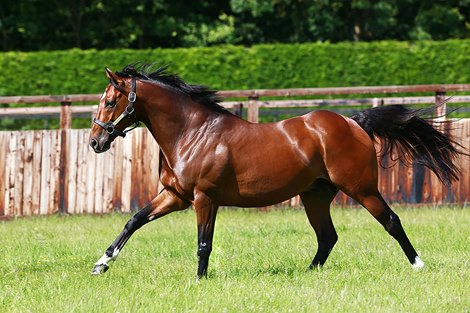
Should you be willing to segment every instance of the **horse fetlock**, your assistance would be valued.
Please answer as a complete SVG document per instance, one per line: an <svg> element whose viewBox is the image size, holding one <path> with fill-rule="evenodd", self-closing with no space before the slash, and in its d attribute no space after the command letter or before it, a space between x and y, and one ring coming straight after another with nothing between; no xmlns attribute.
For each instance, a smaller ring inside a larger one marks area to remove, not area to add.
<svg viewBox="0 0 470 313"><path fill-rule="evenodd" d="M112 253L109 252L111 251L106 251L102 257L95 263L92 274L97 275L106 272L109 268L108 262L115 261L120 251L119 249L114 249Z"/></svg>
<svg viewBox="0 0 470 313"><path fill-rule="evenodd" d="M101 261L105 263L109 262L110 261L114 261L117 257L120 252L120 250L116 248L108 248L104 254L97 263Z"/></svg>

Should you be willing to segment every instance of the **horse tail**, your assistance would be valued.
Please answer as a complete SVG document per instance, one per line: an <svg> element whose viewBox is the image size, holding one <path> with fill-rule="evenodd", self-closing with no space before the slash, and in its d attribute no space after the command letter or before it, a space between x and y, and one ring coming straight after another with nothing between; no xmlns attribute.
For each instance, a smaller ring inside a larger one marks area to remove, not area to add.
<svg viewBox="0 0 470 313"><path fill-rule="evenodd" d="M418 164L422 164L432 170L443 184L448 185L453 181L459 179L460 170L455 163L456 157L460 154L469 155L463 152L464 148L448 135L436 129L427 121L420 116L430 116L434 108L420 109L415 110L406 108L401 105L392 105L367 109L356 114L351 117L354 120L364 129L372 140L379 138L381 142L382 148L380 152L380 157L387 155L391 155L391 151L396 151L398 155L398 159L408 165L411 165L413 161Z"/></svg>

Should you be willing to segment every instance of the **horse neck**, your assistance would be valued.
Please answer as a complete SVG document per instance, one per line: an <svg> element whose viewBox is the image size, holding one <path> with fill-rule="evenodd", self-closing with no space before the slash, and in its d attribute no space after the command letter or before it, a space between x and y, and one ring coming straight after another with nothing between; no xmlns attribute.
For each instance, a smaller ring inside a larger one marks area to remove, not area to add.
<svg viewBox="0 0 470 313"><path fill-rule="evenodd" d="M214 114L214 113L200 104L196 103L188 96L164 87L154 87L148 90L151 91L142 97L144 102L143 107L145 111L142 115L142 120L149 130L166 156L169 157L174 154L174 150L178 143L183 138L187 138L188 134L203 128Z"/></svg>

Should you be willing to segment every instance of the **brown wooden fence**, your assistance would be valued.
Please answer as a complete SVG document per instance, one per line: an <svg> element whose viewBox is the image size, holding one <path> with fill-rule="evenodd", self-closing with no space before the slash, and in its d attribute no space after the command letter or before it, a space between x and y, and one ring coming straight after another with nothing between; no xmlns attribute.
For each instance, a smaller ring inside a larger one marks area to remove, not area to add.
<svg viewBox="0 0 470 313"><path fill-rule="evenodd" d="M57 130L0 132L0 192L0 216L16 216L60 213L103 213L119 210L125 212L141 207L157 194L159 185L158 173L159 155L158 146L145 128L140 128L128 134L125 140L117 139L113 145L113 149L103 154L95 154L88 144L89 129L61 131ZM61 143L63 135L67 136L68 144L61 153Z"/></svg>
<svg viewBox="0 0 470 313"><path fill-rule="evenodd" d="M0 132L0 217L47 214L59 212L68 213L104 213L116 210L127 212L141 207L158 193L159 186L158 171L159 158L158 146L145 128L133 130L125 139L117 138L112 149L103 154L95 154L88 144L89 130L74 130L24 131ZM442 204L447 203L466 204L470 199L470 158L462 156L459 160L462 171L461 179L449 188L443 187L434 175L427 170L416 166L411 168L398 164L390 168L380 170L380 189L386 199L393 202ZM468 148L470 144L470 118L454 122L454 129L450 132L457 138L463 138L462 144ZM344 205L354 202L341 193L337 198L337 203ZM66 135L68 144L65 152L61 150L62 135ZM298 197L288 201L292 205L299 205ZM385 162L385 166L391 166L390 162Z"/></svg>
<svg viewBox="0 0 470 313"><path fill-rule="evenodd" d="M88 146L89 130L70 129L72 114L90 114L97 108L92 106L72 106L70 101L88 101L98 99L99 95L77 95L73 96L8 97L0 97L0 103L14 102L19 103L60 101L63 106L54 108L0 109L0 116L24 116L30 114L61 115L61 130L0 132L0 218L57 213L92 213L99 214L117 210L126 212L140 208L157 194L159 189L158 170L158 146L145 128L136 129L124 139L118 138L109 152L97 155ZM399 164L387 169L380 169L380 189L386 199L392 202L441 204L446 203L466 204L470 199L470 159L462 156L458 161L462 170L461 179L449 188L443 187L432 173L418 166L410 168ZM228 102L223 105L231 108L244 104L248 109L248 119L256 122L259 106L314 106L319 103L323 104L330 100L263 101L257 97L266 96L307 95L325 94L414 92L435 91L434 97L367 99L369 104L398 103L440 103L445 97L445 91L455 91L470 90L470 85L429 85L423 86L396 86L388 87L301 89L275 90L227 91L222 94L232 97L249 97L247 102ZM462 119L454 123L450 133L461 142L464 147L470 149L470 119ZM340 205L349 204L354 202L340 193L336 200ZM470 101L468 96L457 96L458 102ZM294 198L287 202L292 205L299 205L299 198ZM352 104L355 100L345 99L345 103ZM386 166L391 166L391 162L381 161Z"/></svg>

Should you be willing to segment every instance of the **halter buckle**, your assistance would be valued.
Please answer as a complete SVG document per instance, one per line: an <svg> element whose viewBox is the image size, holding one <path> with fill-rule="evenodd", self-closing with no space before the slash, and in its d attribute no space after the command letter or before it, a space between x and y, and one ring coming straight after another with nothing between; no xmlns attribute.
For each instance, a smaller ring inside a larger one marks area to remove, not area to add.
<svg viewBox="0 0 470 313"><path fill-rule="evenodd" d="M125 110L126 114L126 115L130 115L134 113L134 107L132 105L128 105Z"/></svg>
<svg viewBox="0 0 470 313"><path fill-rule="evenodd" d="M108 132L110 135L114 133L115 131L115 126L112 124L108 124L106 127L107 134Z"/></svg>
<svg viewBox="0 0 470 313"><path fill-rule="evenodd" d="M136 101L136 93L133 91L131 91L128 96L128 101L132 103Z"/></svg>

